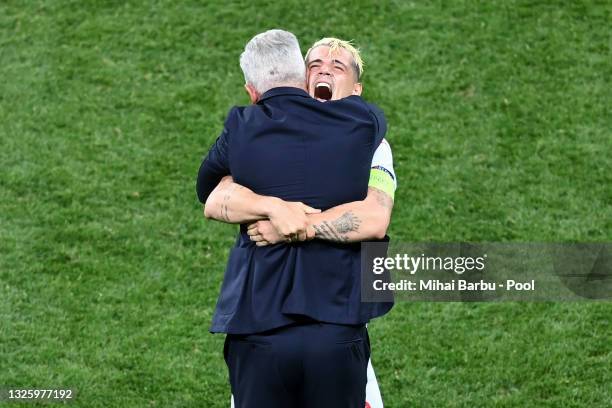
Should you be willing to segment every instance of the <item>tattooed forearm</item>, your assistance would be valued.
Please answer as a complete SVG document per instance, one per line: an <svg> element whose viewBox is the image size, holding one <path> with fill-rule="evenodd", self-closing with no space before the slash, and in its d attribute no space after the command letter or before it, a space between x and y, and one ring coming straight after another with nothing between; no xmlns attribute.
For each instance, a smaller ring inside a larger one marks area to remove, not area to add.
<svg viewBox="0 0 612 408"><path fill-rule="evenodd" d="M312 225L315 230L315 238L336 242L347 242L348 238L344 236L341 236L335 232L331 226L325 221L321 222L323 223L316 225Z"/></svg>
<svg viewBox="0 0 612 408"><path fill-rule="evenodd" d="M223 201L221 205L221 212L222 217L225 221L229 222L228 205L229 200L231 196L232 195L228 192L223 196Z"/></svg>
<svg viewBox="0 0 612 408"><path fill-rule="evenodd" d="M221 204L221 215L223 219L227 222L231 222L229 212L229 207L232 195L235 191L243 188L243 186L233 183L227 188L227 190L223 196L223 200Z"/></svg>
<svg viewBox="0 0 612 408"><path fill-rule="evenodd" d="M329 238L332 240L340 242L344 241L348 238L342 236L337 232L336 231L333 226L330 225L327 221L323 221L322 226L328 233Z"/></svg>
<svg viewBox="0 0 612 408"><path fill-rule="evenodd" d="M315 231L315 237L321 239L337 242L348 242L350 238L346 235L351 232L357 232L362 221L350 211L345 213L337 219L330 222L324 221L318 224L314 224L313 227Z"/></svg>
<svg viewBox="0 0 612 408"><path fill-rule="evenodd" d="M354 215L352 211L348 211L340 217L332 222L335 229L341 234L345 234L349 232L358 231L361 221L359 218Z"/></svg>

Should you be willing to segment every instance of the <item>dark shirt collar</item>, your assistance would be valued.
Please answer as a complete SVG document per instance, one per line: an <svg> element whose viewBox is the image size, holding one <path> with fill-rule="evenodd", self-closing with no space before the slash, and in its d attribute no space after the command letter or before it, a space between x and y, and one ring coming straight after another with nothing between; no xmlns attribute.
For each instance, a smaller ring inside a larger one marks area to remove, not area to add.
<svg viewBox="0 0 612 408"><path fill-rule="evenodd" d="M259 104L266 99L273 97L280 96L299 96L306 97L310 98L309 94L304 90L299 88L291 87L276 87L269 90L262 95L257 103Z"/></svg>

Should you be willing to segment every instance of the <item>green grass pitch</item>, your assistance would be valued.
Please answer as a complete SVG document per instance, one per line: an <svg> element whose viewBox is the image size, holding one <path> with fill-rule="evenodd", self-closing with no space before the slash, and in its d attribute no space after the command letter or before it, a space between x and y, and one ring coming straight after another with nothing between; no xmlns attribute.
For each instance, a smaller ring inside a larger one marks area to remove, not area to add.
<svg viewBox="0 0 612 408"><path fill-rule="evenodd" d="M365 58L364 96L386 111L399 184L390 235L394 241L589 242L612 241L612 106L611 5L609 1L335 1L320 2L146 1L6 1L0 2L0 386L25 388L74 387L79 391L73 407L229 407L229 389L222 354L222 337L207 332L235 227L204 220L194 192L195 177L201 158L219 133L229 107L247 103L237 59L245 43L256 33L278 26L296 33L304 50L323 35L355 40ZM370 325L374 363L387 407L600 407L612 405L611 305L607 303L404 303Z"/></svg>

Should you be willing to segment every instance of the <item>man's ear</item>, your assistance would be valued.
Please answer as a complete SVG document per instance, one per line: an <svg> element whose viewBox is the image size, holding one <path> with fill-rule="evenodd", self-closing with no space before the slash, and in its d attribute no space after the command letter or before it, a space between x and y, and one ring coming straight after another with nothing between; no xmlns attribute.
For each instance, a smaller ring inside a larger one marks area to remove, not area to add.
<svg viewBox="0 0 612 408"><path fill-rule="evenodd" d="M252 104L256 104L258 101L261 95L260 94L253 86L249 84L245 84L244 86L247 93L248 93L250 100Z"/></svg>
<svg viewBox="0 0 612 408"><path fill-rule="evenodd" d="M355 83L353 87L353 91L352 95L361 95L362 91L362 84L358 82L356 83Z"/></svg>

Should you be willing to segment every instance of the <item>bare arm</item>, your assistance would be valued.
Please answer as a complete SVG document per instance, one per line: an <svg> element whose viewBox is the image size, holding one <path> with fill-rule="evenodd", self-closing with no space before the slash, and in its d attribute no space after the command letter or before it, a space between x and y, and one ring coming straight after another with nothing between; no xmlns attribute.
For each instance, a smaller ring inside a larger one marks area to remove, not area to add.
<svg viewBox="0 0 612 408"><path fill-rule="evenodd" d="M355 242L373 239L380 239L384 237L390 222L393 205L393 199L386 193L374 187L369 187L367 196L364 200L343 204L332 208L321 213L308 215L308 219L314 232L314 238L336 242ZM252 239L257 245L262 246L279 243L284 241L269 222L263 220L250 224L248 232Z"/></svg>
<svg viewBox="0 0 612 408"><path fill-rule="evenodd" d="M229 223L241 223L252 222L257 220L268 219L283 239L303 240L313 238L314 231L308 231L309 222L306 214L313 214L321 212L300 202L287 202L275 197L259 195L248 188L234 182L231 176L225 176L207 198L204 208L204 215L208 218Z"/></svg>
<svg viewBox="0 0 612 408"><path fill-rule="evenodd" d="M205 217L228 223L244 223L269 218L269 211L274 205L275 198L255 194L252 190L233 182L232 176L225 176L208 197L204 206L204 213Z"/></svg>
<svg viewBox="0 0 612 408"><path fill-rule="evenodd" d="M363 200L340 205L318 214L313 214L308 216L315 233L315 238L338 242L354 242L372 239L382 239L385 235L390 222L393 205L393 199L383 191L373 187L369 187L367 197Z"/></svg>

